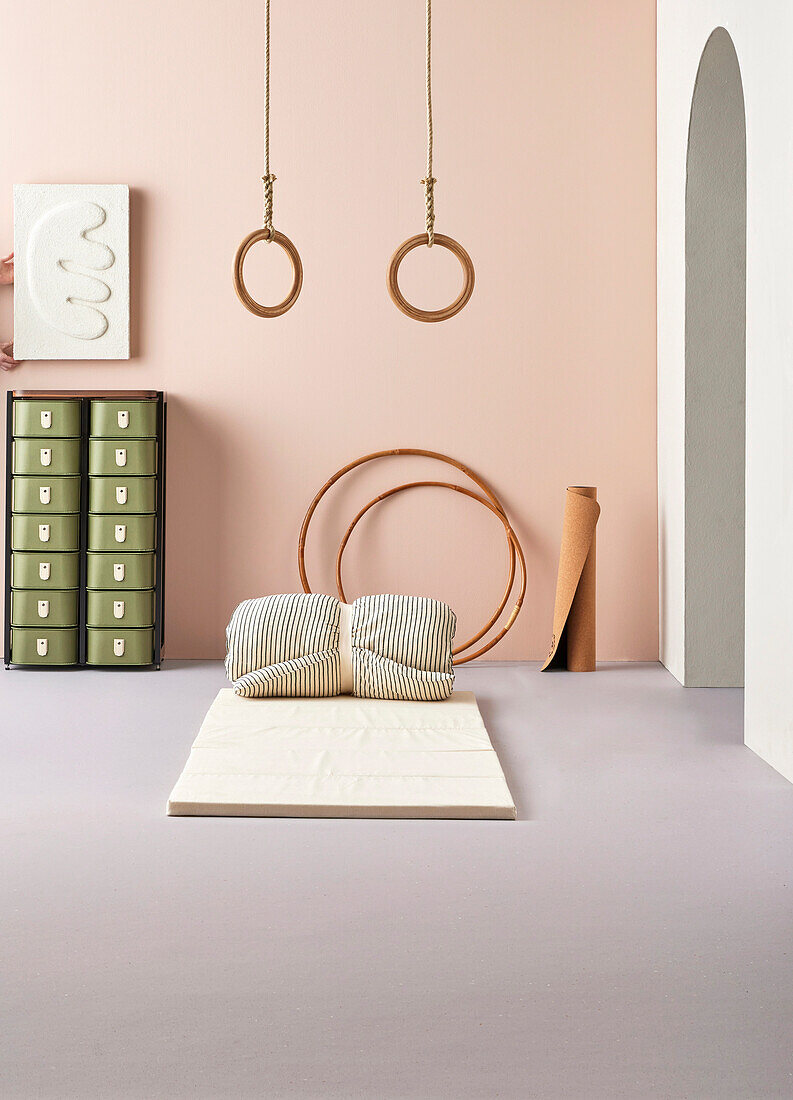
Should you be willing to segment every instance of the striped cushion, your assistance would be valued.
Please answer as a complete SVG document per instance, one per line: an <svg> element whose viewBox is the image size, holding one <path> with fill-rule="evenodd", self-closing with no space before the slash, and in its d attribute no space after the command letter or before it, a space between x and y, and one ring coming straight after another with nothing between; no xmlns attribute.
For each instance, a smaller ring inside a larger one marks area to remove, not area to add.
<svg viewBox="0 0 793 1100"><path fill-rule="evenodd" d="M271 595L245 601L236 608L227 629L226 671L237 695L253 698L339 695L342 687L342 660L340 648L341 604L333 597L317 594ZM360 597L350 606L352 693L359 697L429 701L449 698L453 689L452 643L457 617L446 604L428 598L388 595Z"/></svg>

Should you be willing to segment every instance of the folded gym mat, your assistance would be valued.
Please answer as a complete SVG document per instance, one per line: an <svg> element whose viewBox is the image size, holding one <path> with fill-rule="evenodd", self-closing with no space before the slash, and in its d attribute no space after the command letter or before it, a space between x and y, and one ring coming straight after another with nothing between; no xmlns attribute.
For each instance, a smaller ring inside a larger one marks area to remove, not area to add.
<svg viewBox="0 0 793 1100"><path fill-rule="evenodd" d="M234 611L226 632L227 643L226 670L237 695L249 698L295 697L324 697L346 694L369 698L421 701L443 700L451 695L454 683L452 646L457 620L449 605L426 597L395 595L362 596L349 605L325 594L301 593L271 595L243 601Z"/></svg>
<svg viewBox="0 0 793 1100"><path fill-rule="evenodd" d="M170 816L251 816L514 819L517 813L499 762L484 725L473 692L456 692L447 700L432 703L361 699L349 696L301 699L244 699L229 689L222 689L211 705L166 807Z"/></svg>

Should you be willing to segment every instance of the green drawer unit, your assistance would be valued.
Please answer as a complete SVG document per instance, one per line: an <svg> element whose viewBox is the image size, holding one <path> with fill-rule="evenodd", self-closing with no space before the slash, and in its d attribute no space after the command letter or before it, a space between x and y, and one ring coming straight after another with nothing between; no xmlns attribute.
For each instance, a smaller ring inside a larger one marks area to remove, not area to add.
<svg viewBox="0 0 793 1100"><path fill-rule="evenodd" d="M12 509L14 513L44 514L61 513L79 513L81 504L80 493L81 479L77 477L18 476L13 478L12 489Z"/></svg>
<svg viewBox="0 0 793 1100"><path fill-rule="evenodd" d="M89 511L93 513L118 514L138 513L143 514L153 514L156 510L156 477L90 477L89 482Z"/></svg>
<svg viewBox="0 0 793 1100"><path fill-rule="evenodd" d="M12 551L51 550L55 552L77 551L79 547L79 516L75 514L46 516L22 514L15 514L12 519Z"/></svg>
<svg viewBox="0 0 793 1100"><path fill-rule="evenodd" d="M155 558L153 553L98 553L89 551L87 555L87 590L109 590L113 592L152 588L155 583Z"/></svg>
<svg viewBox="0 0 793 1100"><path fill-rule="evenodd" d="M125 438L155 438L157 434L157 403L152 400L132 400L128 401L108 400L92 400L91 405L91 436L110 439Z"/></svg>
<svg viewBox="0 0 793 1100"><path fill-rule="evenodd" d="M97 666L142 666L151 664L154 656L154 629L134 629L126 628L100 629L87 627L87 664Z"/></svg>
<svg viewBox="0 0 793 1100"><path fill-rule="evenodd" d="M72 437L79 438L81 434L81 417L80 402L76 400L58 400L19 398L14 401L13 432L16 437L42 438L47 437Z"/></svg>
<svg viewBox="0 0 793 1100"><path fill-rule="evenodd" d="M6 668L28 666L63 668L67 666L160 667L164 640L165 496L167 405L161 390L91 390L9 389L6 396L5 532L5 585L2 647Z"/></svg>
<svg viewBox="0 0 793 1100"><path fill-rule="evenodd" d="M80 456L81 442L79 438L55 438L51 439L15 438L13 445L13 474L18 475L36 475L49 474L53 476L71 476L80 474Z"/></svg>
<svg viewBox="0 0 793 1100"><path fill-rule="evenodd" d="M42 665L58 666L75 665L78 661L78 629L62 629L46 627L33 627L27 628L11 627L11 663L22 665Z"/></svg>
<svg viewBox="0 0 793 1100"><path fill-rule="evenodd" d="M137 515L123 516L90 514L88 518L88 549L92 551L103 551L124 550L130 552L155 550L155 515Z"/></svg>
<svg viewBox="0 0 793 1100"><path fill-rule="evenodd" d="M78 589L80 582L80 561L78 553L18 552L11 554L11 572L10 581L14 589L45 589L49 590L68 589Z"/></svg>
<svg viewBox="0 0 793 1100"><path fill-rule="evenodd" d="M113 476L121 474L128 476L154 476L157 471L157 440L143 439L92 439L89 443L89 473L94 476Z"/></svg>
<svg viewBox="0 0 793 1100"><path fill-rule="evenodd" d="M76 627L78 623L78 603L79 593L77 589L63 591L33 590L13 590L12 595L12 607L11 624L16 627L35 627L40 626L51 628Z"/></svg>
<svg viewBox="0 0 793 1100"><path fill-rule="evenodd" d="M89 627L111 628L120 627L140 628L154 626L154 590L121 592L113 591L88 591L87 596L87 607L86 622Z"/></svg>

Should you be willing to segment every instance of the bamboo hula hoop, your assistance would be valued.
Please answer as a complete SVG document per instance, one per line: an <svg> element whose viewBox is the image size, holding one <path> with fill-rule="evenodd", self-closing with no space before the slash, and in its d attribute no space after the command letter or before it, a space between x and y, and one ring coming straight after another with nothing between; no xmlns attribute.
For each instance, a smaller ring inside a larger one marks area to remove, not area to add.
<svg viewBox="0 0 793 1100"><path fill-rule="evenodd" d="M242 304L253 314L260 317L277 317L288 311L294 304L300 294L303 278L302 262L295 246L289 238L273 228L273 185L277 178L270 169L270 0L265 0L264 99L264 173L262 177L263 189L263 228L255 230L246 236L238 248L234 262L233 279L235 290ZM266 306L257 302L249 292L245 284L243 270L245 257L252 246L260 241L275 243L285 250L291 262L293 279L290 291L282 302L274 306Z"/></svg>
<svg viewBox="0 0 793 1100"><path fill-rule="evenodd" d="M527 579L525 560L520 543L499 500L489 487L469 468L462 463L442 453L416 448L401 448L376 452L363 456L339 470L322 487L311 502L302 523L298 543L298 569L304 593L311 593L305 566L305 546L310 523L320 502L332 486L351 471L371 461L381 458L404 455L427 457L443 462L459 470L481 490L481 494L463 486L441 481L418 481L405 483L386 491L367 503L357 514L343 536L336 558L336 580L339 599L347 603L342 578L342 561L344 552L354 529L365 514L378 503L407 489L423 487L441 487L463 494L488 508L502 523L507 538L509 561L507 584L498 606L484 626L465 642L452 650L456 665L467 663L492 649L512 627L524 601ZM502 615L514 587L516 571L516 560L520 570L520 582L517 598L505 624L486 644L472 653L467 652L490 631Z"/></svg>
<svg viewBox="0 0 793 1100"><path fill-rule="evenodd" d="M473 293L475 280L474 266L467 251L453 238L435 233L434 185L437 181L433 174L433 152L434 132L432 108L431 26L432 20L432 0L425 0L426 26L426 54L425 58L426 86L427 152L427 166L426 177L420 181L425 189L425 233L410 238L401 244L391 257L387 275L387 285L390 297L399 310L411 319L424 322L437 322L446 320L454 316L464 308ZM422 245L432 248L435 243L452 251L459 261L463 271L463 287L456 299L447 307L436 310L424 310L409 303L400 290L398 279L400 265L409 252Z"/></svg>

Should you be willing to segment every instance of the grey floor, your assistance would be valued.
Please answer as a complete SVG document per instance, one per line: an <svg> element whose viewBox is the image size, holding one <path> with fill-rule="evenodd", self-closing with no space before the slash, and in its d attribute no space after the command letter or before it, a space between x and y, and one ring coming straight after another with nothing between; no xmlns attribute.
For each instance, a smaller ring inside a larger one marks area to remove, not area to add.
<svg viewBox="0 0 793 1100"><path fill-rule="evenodd" d="M223 678L221 665L193 663L149 673L0 673L0 820L3 824L0 893L0 1097L70 1099L244 1098L466 1100L470 1098L752 1098L793 1096L793 788L741 744L741 692L683 689L660 666L610 666L593 675L538 674L532 665L488 665L460 670L459 687L475 690L519 808L518 823L167 819L164 806L200 721Z"/></svg>

